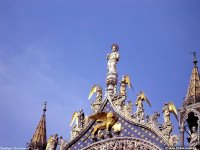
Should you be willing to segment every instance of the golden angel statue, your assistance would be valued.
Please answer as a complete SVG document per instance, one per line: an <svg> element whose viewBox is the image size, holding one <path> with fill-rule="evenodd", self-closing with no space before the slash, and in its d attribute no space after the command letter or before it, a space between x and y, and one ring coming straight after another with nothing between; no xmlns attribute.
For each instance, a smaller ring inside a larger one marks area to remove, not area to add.
<svg viewBox="0 0 200 150"><path fill-rule="evenodd" d="M169 139L172 139L173 138L173 134L171 137L171 133L173 129L173 127L172 123L170 119L170 113L173 113L175 116L178 122L177 110L175 106L172 102L171 102L166 103L165 101L164 106L162 111L163 115L164 121L163 125L160 128L160 129L165 137ZM175 137L177 137L176 134Z"/></svg>
<svg viewBox="0 0 200 150"><path fill-rule="evenodd" d="M102 89L100 85L95 85L91 88L88 99L90 99L95 92L96 94L96 99L101 100L102 100Z"/></svg>
<svg viewBox="0 0 200 150"><path fill-rule="evenodd" d="M95 113L99 110L102 103L102 89L100 85L95 85L91 88L88 99L89 99L93 96L92 95L96 93L96 99L92 102L91 107L92 109Z"/></svg>
<svg viewBox="0 0 200 150"><path fill-rule="evenodd" d="M138 95L136 102L137 109L135 113L135 118L136 116L137 121L144 121L145 117L144 118L145 113L144 115L144 110L143 101L147 102L147 104L151 107L150 101L148 99L145 95L143 91L141 91Z"/></svg>
<svg viewBox="0 0 200 150"><path fill-rule="evenodd" d="M164 106L162 111L163 113L164 120L164 124L172 123L171 122L170 117L170 113L173 113L175 116L178 122L177 110L175 106L172 102L168 102L170 103L164 103Z"/></svg>
<svg viewBox="0 0 200 150"><path fill-rule="evenodd" d="M84 128L85 122L85 117L84 113L82 109L81 108L79 112L75 111L73 114L70 124L70 128L74 123L75 125L73 127L71 134L72 139L73 138L78 135L80 131Z"/></svg>
<svg viewBox="0 0 200 150"><path fill-rule="evenodd" d="M126 89L127 86L133 90L132 83L131 85L130 77L128 75L124 75L123 77L122 75L122 80L118 83L120 83L120 89L119 94L116 99L115 104L118 108L122 110L123 109L125 105L125 101L127 96Z"/></svg>
<svg viewBox="0 0 200 150"><path fill-rule="evenodd" d="M75 122L75 124L77 127L82 129L84 126L85 116L83 110L84 109L80 109L80 111L78 112L75 111L72 117L70 124L71 127L74 122Z"/></svg>
<svg viewBox="0 0 200 150"><path fill-rule="evenodd" d="M131 83L130 78L128 75L124 75L123 77L122 75L122 80L120 82L120 95L122 96L126 96L126 87L128 84L128 87L132 89L134 92L133 87Z"/></svg>

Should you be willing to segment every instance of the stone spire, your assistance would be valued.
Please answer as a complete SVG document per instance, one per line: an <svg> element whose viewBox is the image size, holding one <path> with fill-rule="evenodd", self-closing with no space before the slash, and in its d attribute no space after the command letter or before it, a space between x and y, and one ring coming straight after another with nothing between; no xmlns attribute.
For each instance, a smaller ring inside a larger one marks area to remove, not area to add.
<svg viewBox="0 0 200 150"><path fill-rule="evenodd" d="M192 73L188 89L186 97L184 101L184 102L183 106L187 106L192 104L200 102L200 79L197 63L198 62L196 56L196 52L194 52L194 62L193 60L194 66L192 70Z"/></svg>
<svg viewBox="0 0 200 150"><path fill-rule="evenodd" d="M47 144L46 129L46 114L45 116L47 102L44 103L43 114L37 127L32 139L31 138L31 142L29 144L29 148L30 150L34 149L45 150Z"/></svg>

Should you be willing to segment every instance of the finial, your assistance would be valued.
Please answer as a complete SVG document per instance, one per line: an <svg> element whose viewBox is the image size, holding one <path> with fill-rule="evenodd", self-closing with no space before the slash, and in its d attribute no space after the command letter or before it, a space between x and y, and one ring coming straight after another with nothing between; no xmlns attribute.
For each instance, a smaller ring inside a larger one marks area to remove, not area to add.
<svg viewBox="0 0 200 150"><path fill-rule="evenodd" d="M196 67L197 65L197 61L198 63L196 56L196 52L193 52L194 57L194 61L193 62Z"/></svg>
<svg viewBox="0 0 200 150"><path fill-rule="evenodd" d="M46 100L44 103L44 107L43 109L44 115L45 113L47 109L46 110L47 102Z"/></svg>

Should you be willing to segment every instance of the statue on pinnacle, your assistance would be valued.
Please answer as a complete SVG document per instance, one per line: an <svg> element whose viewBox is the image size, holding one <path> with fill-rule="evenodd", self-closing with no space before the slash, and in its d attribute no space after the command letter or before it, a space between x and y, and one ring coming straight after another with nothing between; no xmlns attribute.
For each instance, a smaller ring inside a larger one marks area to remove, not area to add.
<svg viewBox="0 0 200 150"><path fill-rule="evenodd" d="M107 87L107 96L112 97L116 95L117 91L116 87L118 79L118 76L116 67L117 63L119 60L119 46L116 44L112 44L111 48L112 50L113 51L109 54L107 54L107 62L108 60L107 67L107 72L108 70L107 75L106 81Z"/></svg>

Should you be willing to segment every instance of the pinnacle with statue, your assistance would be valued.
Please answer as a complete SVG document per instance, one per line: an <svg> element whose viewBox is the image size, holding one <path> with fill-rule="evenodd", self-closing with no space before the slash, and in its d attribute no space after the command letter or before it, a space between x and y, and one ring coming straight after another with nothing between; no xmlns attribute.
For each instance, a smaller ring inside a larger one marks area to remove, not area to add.
<svg viewBox="0 0 200 150"><path fill-rule="evenodd" d="M62 150L97 150L101 149L116 150L120 149L123 150L137 150L142 149L146 150L150 149L157 150L161 150L167 148L176 148L181 146L184 147L184 139L188 138L189 146L194 149L198 149L199 144L198 141L200 139L198 134L199 130L200 110L200 82L196 54L195 52L194 67L192 73L190 84L187 95L182 108L178 109L172 101L165 102L163 108L159 108L152 114L148 114L146 107L151 110L154 103L150 95L142 90L135 94L135 87L130 76L125 73L119 82L118 77L118 71L117 66L120 57L119 50L119 46L116 44L112 44L111 51L107 56L107 62L106 87L105 91L103 91L102 87L99 83L92 84L91 88L88 88L89 94L87 103L91 102L91 114L85 114L82 108L73 113L70 124L71 129L70 134L70 139L66 140L56 134L50 136L48 141L44 139L43 147L38 147L33 144L34 137L29 144L29 149L39 149L54 150L58 147ZM46 137L45 116L45 112L38 126L34 136L44 132ZM128 96L130 92L136 95L136 100L128 100ZM174 132L174 126L179 124L180 130L180 135ZM160 115L159 110L163 115L162 122L159 122ZM186 122L188 123L189 131L186 131L185 126ZM177 118L175 122L171 121L173 117ZM187 116L193 114L192 120ZM38 131L41 125L44 130ZM189 133L189 136L184 135L184 133ZM45 104L44 112L46 111L46 102Z"/></svg>

